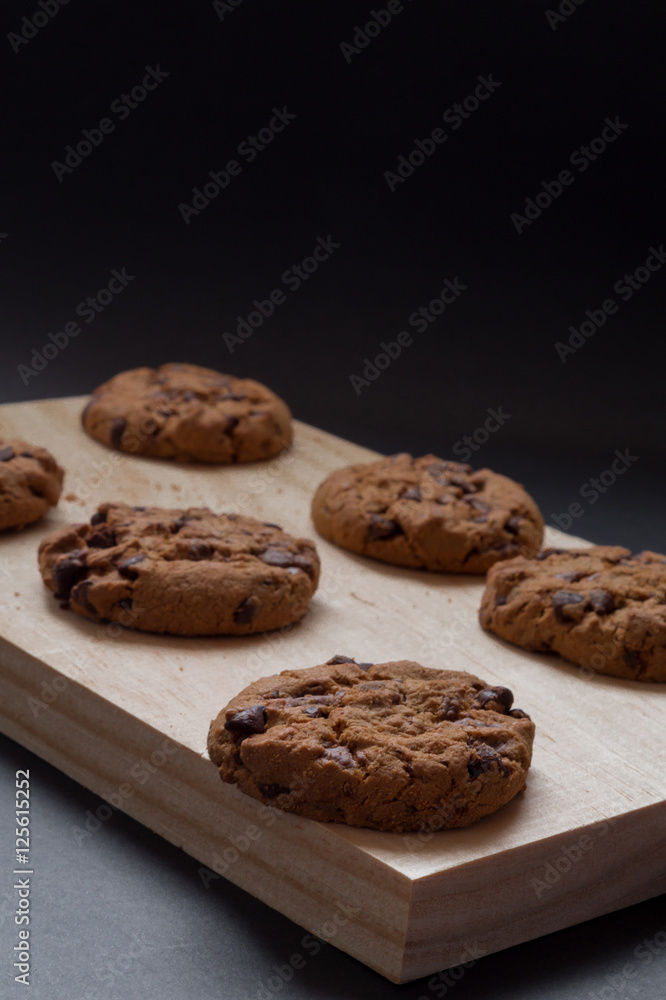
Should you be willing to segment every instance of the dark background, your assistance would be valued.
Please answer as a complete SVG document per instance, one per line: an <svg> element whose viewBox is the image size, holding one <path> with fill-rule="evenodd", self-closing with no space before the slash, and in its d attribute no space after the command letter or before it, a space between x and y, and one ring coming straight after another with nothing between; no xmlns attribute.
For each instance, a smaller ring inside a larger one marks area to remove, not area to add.
<svg viewBox="0 0 666 1000"><path fill-rule="evenodd" d="M3 3L0 60L4 76L0 269L2 304L0 398L4 402L85 393L121 369L184 360L265 381L289 402L296 417L381 451L451 454L456 442L483 426L489 407L511 415L471 459L522 480L536 497L549 523L576 501L583 511L570 530L594 541L666 551L663 466L665 266L625 303L612 287L665 241L663 15L657 3L637 7L586 0L552 27L545 2L440 3L412 0L357 55L340 50L371 17L372 4L242 1L234 9L210 3L69 2L15 52L7 36L40 10L36 1ZM456 997L504 997L495 975L508 976L511 997L578 997L603 988L614 959L660 930L655 903L535 943L516 950L485 960L456 989ZM206 895L205 920L224 957L194 988L193 996L249 997L302 932L225 882ZM174 850L118 815L113 836L96 837L94 866L118 868L118 854L155 857L151 870L137 866L141 900L151 885L161 935L167 907L179 908L185 858L174 872ZM105 947L121 952L122 927L137 904L126 888L111 891L103 934L77 951L54 951L41 969L59 984L50 996L83 1000L86 975L101 966ZM331 948L326 959L282 993L291 996L419 996L419 988L394 989ZM195 956L169 952L94 996L132 998L187 993L188 975L210 960L206 946ZM25 377L47 340L76 318L77 305L107 285L113 268L136 276L108 307L38 373ZM101 919L93 876L83 870L68 892L64 928ZM178 208L234 157L242 173L187 225ZM519 235L510 218L565 168L575 180ZM449 138L392 193L384 175L440 126ZM223 336L279 286L288 299L231 353ZM620 310L563 363L555 347L610 297ZM35 762L42 784L51 790L52 826L89 795ZM414 335L412 345L357 394L350 381L403 329ZM52 165L106 116L116 128L59 182ZM408 325L408 316L439 294L445 278L466 285L466 291L421 333ZM310 255L319 236L341 245L296 292L284 287L281 274ZM568 162L571 153L600 135L607 117L629 126L582 174ZM276 107L297 116L251 163L237 153L239 142L269 124ZM441 119L444 111L474 92L479 75L502 83L456 131ZM122 121L109 107L157 65L169 76ZM616 449L634 456L630 468L591 505L580 488L611 466ZM49 826L54 866L77 869L69 841ZM647 969L613 996L654 996ZM8 766L30 756L7 743ZM237 920L260 932L234 939ZM562 961L556 969L544 961L554 947Z"/></svg>

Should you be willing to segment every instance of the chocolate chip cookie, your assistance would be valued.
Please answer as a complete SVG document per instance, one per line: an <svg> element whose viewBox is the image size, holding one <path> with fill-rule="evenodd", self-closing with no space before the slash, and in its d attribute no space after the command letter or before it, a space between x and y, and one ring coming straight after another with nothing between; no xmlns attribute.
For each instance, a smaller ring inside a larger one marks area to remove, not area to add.
<svg viewBox="0 0 666 1000"><path fill-rule="evenodd" d="M11 528L21 528L41 518L49 508L56 505L61 494L64 472L50 453L45 449L18 439L0 438L0 530Z"/></svg>
<svg viewBox="0 0 666 1000"><path fill-rule="evenodd" d="M291 414L286 404L264 385L249 379L242 379L190 364L166 364L156 369L138 368L117 375L94 391L82 415L83 428L94 438L115 449L142 455L188 461L219 463L248 462L272 457L289 445L292 439Z"/></svg>
<svg viewBox="0 0 666 1000"><path fill-rule="evenodd" d="M291 537L278 526L235 514L215 514L203 507L181 510L103 503L87 524L68 525L46 537L39 547L39 564L44 583L58 598L89 619L113 621L138 630L189 636L226 634L241 635L274 629L297 621L304 615L319 580L319 561L313 542Z"/></svg>
<svg viewBox="0 0 666 1000"><path fill-rule="evenodd" d="M208 751L222 778L262 802L312 819L396 832L464 827L499 809L524 788L531 757L534 725L524 712L512 708L513 696L507 688L488 685L471 674L426 668L412 661L364 664L338 654L323 665L303 670L290 670L252 683L230 702L209 727Z"/></svg>
<svg viewBox="0 0 666 1000"><path fill-rule="evenodd" d="M354 465L335 471L322 482L312 501L312 518L317 529L324 538L354 552L399 565L453 573L485 573L493 563L520 555L533 556L540 547L543 536L543 519L535 503L519 484L487 469L475 471L468 465L440 459L432 455L415 458L408 454L399 454L370 463Z"/></svg>
<svg viewBox="0 0 666 1000"><path fill-rule="evenodd" d="M597 545L591 548L570 550L553 548L544 550L534 559L518 558L494 567L489 573L480 611L481 625L502 638L530 650L555 652L575 664L604 674L641 681L666 681L666 556L646 551L632 557L628 549Z"/></svg>

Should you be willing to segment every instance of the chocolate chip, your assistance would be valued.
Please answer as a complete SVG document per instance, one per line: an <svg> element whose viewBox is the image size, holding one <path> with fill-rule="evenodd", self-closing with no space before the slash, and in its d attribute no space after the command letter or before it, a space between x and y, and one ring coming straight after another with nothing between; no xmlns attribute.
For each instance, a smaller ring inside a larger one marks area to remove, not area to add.
<svg viewBox="0 0 666 1000"><path fill-rule="evenodd" d="M0 462L6 462L12 459L15 454L14 450L12 446L6 446L0 450Z"/></svg>
<svg viewBox="0 0 666 1000"><path fill-rule="evenodd" d="M505 530L513 534L519 534L520 527L522 523L523 519L515 515L510 517L504 526Z"/></svg>
<svg viewBox="0 0 666 1000"><path fill-rule="evenodd" d="M377 514L370 514L370 523L367 530L367 537L369 541L390 539L403 532L399 523L393 520L389 519Z"/></svg>
<svg viewBox="0 0 666 1000"><path fill-rule="evenodd" d="M297 554L292 557L292 568L295 567L302 570L312 577L314 576L314 568L312 560L306 556Z"/></svg>
<svg viewBox="0 0 666 1000"><path fill-rule="evenodd" d="M285 549L276 547L269 547L263 553L258 553L258 557L263 561L269 565L284 567L290 566L294 564L294 554Z"/></svg>
<svg viewBox="0 0 666 1000"><path fill-rule="evenodd" d="M145 553L139 553L127 559L126 559L119 563L117 568L120 575L128 579L133 580L137 579L138 575L138 571L134 567L139 563L145 560L147 557Z"/></svg>
<svg viewBox="0 0 666 1000"><path fill-rule="evenodd" d="M458 719L460 712L460 704L458 700L454 698L445 697L443 701L442 706L442 718L449 721L455 721Z"/></svg>
<svg viewBox="0 0 666 1000"><path fill-rule="evenodd" d="M270 522L263 522L264 526L274 528L279 530L283 530L281 526L277 524Z"/></svg>
<svg viewBox="0 0 666 1000"><path fill-rule="evenodd" d="M477 487L459 476L449 476L449 480L451 484L460 488L464 494L472 494L478 491Z"/></svg>
<svg viewBox="0 0 666 1000"><path fill-rule="evenodd" d="M602 588L595 588L590 593L589 600L592 607L595 612L600 615L612 613L616 608L614 597L610 592Z"/></svg>
<svg viewBox="0 0 666 1000"><path fill-rule="evenodd" d="M583 603L585 599L583 595L579 593L561 590L554 593L552 599L552 605L555 611L555 615L558 621L565 622L574 620L576 616L571 614L571 609L575 606Z"/></svg>
<svg viewBox="0 0 666 1000"><path fill-rule="evenodd" d="M55 564L52 571L52 576L55 588L55 598L62 599L68 600L72 589L86 575L87 569L83 559L77 556L70 556Z"/></svg>
<svg viewBox="0 0 666 1000"><path fill-rule="evenodd" d="M371 667L375 665L372 663L367 662L363 662L358 664L359 668L364 671L366 671Z"/></svg>
<svg viewBox="0 0 666 1000"><path fill-rule="evenodd" d="M29 451L22 451L20 454L21 457L34 458L34 453L33 453Z"/></svg>
<svg viewBox="0 0 666 1000"><path fill-rule="evenodd" d="M501 773L506 776L509 772L508 768L503 762L499 754L489 746L485 745L476 746L476 756L469 761L467 766L469 777L473 780L482 774L491 771L494 765L497 765Z"/></svg>
<svg viewBox="0 0 666 1000"><path fill-rule="evenodd" d="M148 508L144 506L134 506L133 505L132 510L136 512L145 512Z"/></svg>
<svg viewBox="0 0 666 1000"><path fill-rule="evenodd" d="M335 665L345 663L352 663L356 662L353 659L340 654L336 654L331 658L327 661L326 660L327 665Z"/></svg>
<svg viewBox="0 0 666 1000"><path fill-rule="evenodd" d="M116 537L114 531L109 527L107 527L90 535L87 539L87 545L91 548L98 548L103 549L112 547L116 545Z"/></svg>
<svg viewBox="0 0 666 1000"><path fill-rule="evenodd" d="M241 710L229 710L227 714L224 728L231 732L244 736L256 734L264 732L266 721L266 711L264 705L258 704Z"/></svg>
<svg viewBox="0 0 666 1000"><path fill-rule="evenodd" d="M275 784L262 784L258 782L257 787L262 795L267 798L275 798L281 795L290 795L291 789Z"/></svg>
<svg viewBox="0 0 666 1000"><path fill-rule="evenodd" d="M127 426L127 421L123 418L115 418L112 423L110 433L110 439L111 443L114 448L120 448L121 446L123 434Z"/></svg>
<svg viewBox="0 0 666 1000"><path fill-rule="evenodd" d="M248 398L246 394L242 394L230 392L221 397L221 400L225 400L242 401Z"/></svg>
<svg viewBox="0 0 666 1000"><path fill-rule="evenodd" d="M302 706L302 712L311 718L321 717L325 717L326 713L321 710L317 705Z"/></svg>
<svg viewBox="0 0 666 1000"><path fill-rule="evenodd" d="M634 650L626 649L624 651L624 661L628 669L635 671L640 670L644 665L640 653Z"/></svg>
<svg viewBox="0 0 666 1000"><path fill-rule="evenodd" d="M307 695L323 695L327 693L328 689L327 685L323 682L318 680L310 680L305 682L302 686L293 693L293 698L301 697Z"/></svg>
<svg viewBox="0 0 666 1000"><path fill-rule="evenodd" d="M511 708L513 701L513 694L508 688L497 686L498 687L487 688L481 691L476 697L475 702L481 708L488 708L503 713Z"/></svg>
<svg viewBox="0 0 666 1000"><path fill-rule="evenodd" d="M534 558L539 561L542 561L546 559L551 555L568 553L569 554L574 554L568 552L570 551L562 548L556 548L552 547L545 549L541 550Z"/></svg>
<svg viewBox="0 0 666 1000"><path fill-rule="evenodd" d="M236 608L233 615L233 619L236 624L248 624L252 622L255 617L260 606L260 603L256 596L250 595Z"/></svg>
<svg viewBox="0 0 666 1000"><path fill-rule="evenodd" d="M577 582L589 575L584 572L580 571L569 571L566 572L555 574L556 578L565 580L568 582Z"/></svg>
<svg viewBox="0 0 666 1000"><path fill-rule="evenodd" d="M501 606L506 605L507 601L507 597L503 595L498 594L496 597L495 601L495 605L497 606Z"/></svg>
<svg viewBox="0 0 666 1000"><path fill-rule="evenodd" d="M190 541L186 557L188 560L197 561L208 559L212 556L213 550L210 545L198 539Z"/></svg>
<svg viewBox="0 0 666 1000"><path fill-rule="evenodd" d="M339 746L324 750L324 757L333 761L341 767L347 769L352 769L356 766L354 760L349 750L343 746Z"/></svg>
<svg viewBox="0 0 666 1000"><path fill-rule="evenodd" d="M90 613L96 616L98 615L97 609L93 606L88 597L89 592L93 584L92 580L84 580L73 587L70 595L70 599L84 608Z"/></svg>
<svg viewBox="0 0 666 1000"><path fill-rule="evenodd" d="M102 512L98 511L94 513L90 519L91 526L95 526L98 524L106 522L108 512L106 511Z"/></svg>
<svg viewBox="0 0 666 1000"><path fill-rule="evenodd" d="M422 495L419 487L413 487L408 489L401 495L401 499L409 500L422 501Z"/></svg>
<svg viewBox="0 0 666 1000"><path fill-rule="evenodd" d="M226 416L226 423L224 429L224 433L230 434L235 429L239 422L239 419L233 416Z"/></svg>
<svg viewBox="0 0 666 1000"><path fill-rule="evenodd" d="M510 710L507 714L513 718L530 720L531 718L528 714L517 708L515 708Z"/></svg>
<svg viewBox="0 0 666 1000"><path fill-rule="evenodd" d="M491 509L491 505L484 501L472 496L466 496L462 499L471 507L473 507L483 513L489 513Z"/></svg>

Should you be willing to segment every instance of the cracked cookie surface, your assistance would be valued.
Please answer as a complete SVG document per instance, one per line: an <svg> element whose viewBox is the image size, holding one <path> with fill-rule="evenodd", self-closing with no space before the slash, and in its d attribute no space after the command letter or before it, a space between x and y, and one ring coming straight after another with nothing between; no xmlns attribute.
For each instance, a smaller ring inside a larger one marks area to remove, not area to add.
<svg viewBox="0 0 666 1000"><path fill-rule="evenodd" d="M317 820L397 832L465 827L500 808L524 788L532 751L534 724L524 712L512 708L513 696L507 688L489 685L469 673L430 669L408 660L379 664L359 663L345 656L334 656L326 664L303 670L290 670L254 682L235 697L210 725L207 750L222 779L264 803Z"/></svg>
<svg viewBox="0 0 666 1000"><path fill-rule="evenodd" d="M204 508L168 509L104 503L87 523L66 526L44 538L39 548L39 567L46 587L77 612L95 620L109 620L140 630L189 636L226 634L241 635L269 630L298 621L304 614L319 581L319 560L312 541L292 537L276 525L237 515L216 514Z"/></svg>
<svg viewBox="0 0 666 1000"><path fill-rule="evenodd" d="M353 552L403 566L458 573L485 573L494 563L520 555L533 555L539 550L543 536L543 519L536 504L520 485L505 477L485 469L474 471L469 465L442 460L432 455L415 458L408 454L398 454L375 462L355 465L335 471L320 484L312 502L312 519L319 533L328 540Z"/></svg>
<svg viewBox="0 0 666 1000"><path fill-rule="evenodd" d="M56 505L61 494L64 472L51 454L45 448L33 445L21 439L0 437L0 530L23 527L40 519L49 508Z"/></svg>
<svg viewBox="0 0 666 1000"><path fill-rule="evenodd" d="M646 551L634 556L628 550L620 547L597 546L584 549L545 549L534 559L518 558L495 567L489 572L480 610L481 625L504 639L529 650L556 652L574 664L613 676L642 681L666 681L666 556Z"/></svg>
<svg viewBox="0 0 666 1000"><path fill-rule="evenodd" d="M186 461L217 463L246 462L270 458L290 445L292 438L291 415L286 404L267 387L251 379L242 379L190 364L165 364L156 369L144 367L120 373L95 390L82 414L82 424L87 433L104 444L117 450L148 456Z"/></svg>

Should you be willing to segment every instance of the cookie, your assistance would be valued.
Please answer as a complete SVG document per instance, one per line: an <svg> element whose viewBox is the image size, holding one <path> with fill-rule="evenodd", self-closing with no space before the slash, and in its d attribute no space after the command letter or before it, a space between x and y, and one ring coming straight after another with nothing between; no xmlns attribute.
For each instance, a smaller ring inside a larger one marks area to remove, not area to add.
<svg viewBox="0 0 666 1000"><path fill-rule="evenodd" d="M11 528L21 528L41 518L49 508L56 505L61 494L64 472L50 453L44 448L30 444L20 439L0 437L0 530Z"/></svg>
<svg viewBox="0 0 666 1000"><path fill-rule="evenodd" d="M215 514L203 507L181 510L103 503L87 524L71 524L49 535L39 546L39 566L45 585L58 598L89 619L114 621L133 629L187 636L228 634L241 635L266 631L296 622L306 611L319 579L319 561L313 542L291 537L278 526L235 514Z"/></svg>
<svg viewBox="0 0 666 1000"><path fill-rule="evenodd" d="M534 555L540 547L543 536L543 519L535 503L520 485L505 477L485 469L473 471L469 465L442 460L432 455L415 458L408 454L400 454L369 463L354 465L333 472L319 486L312 502L312 518L318 531L324 538L356 553L403 566L455 573L485 573L495 562L521 555Z"/></svg>
<svg viewBox="0 0 666 1000"><path fill-rule="evenodd" d="M94 391L82 414L83 427L93 438L117 450L153 457L212 463L249 462L272 457L288 446L292 441L291 415L287 405L268 388L251 379L242 379L190 364L166 364L156 369L138 368L117 375Z"/></svg>
<svg viewBox="0 0 666 1000"><path fill-rule="evenodd" d="M480 610L481 625L504 639L529 650L555 652L574 664L612 676L644 681L666 681L666 556L646 551L632 557L630 551L621 547L597 546L584 549L546 549L534 559L518 558L497 566L489 572Z"/></svg>
<svg viewBox="0 0 666 1000"><path fill-rule="evenodd" d="M490 686L471 674L426 668L409 660L379 664L359 663L345 656L335 656L325 664L304 670L290 670L254 682L235 697L210 725L207 750L222 779L268 805L317 820L397 832L465 827L500 808L524 788L532 750L534 725L523 711L511 709L513 696L507 688Z"/></svg>

